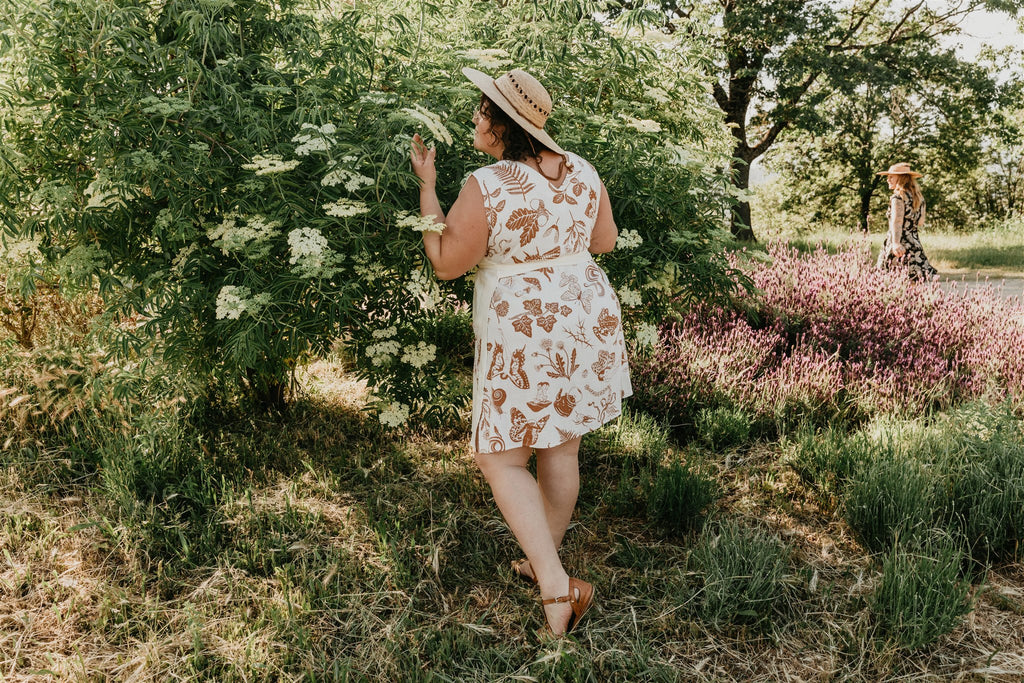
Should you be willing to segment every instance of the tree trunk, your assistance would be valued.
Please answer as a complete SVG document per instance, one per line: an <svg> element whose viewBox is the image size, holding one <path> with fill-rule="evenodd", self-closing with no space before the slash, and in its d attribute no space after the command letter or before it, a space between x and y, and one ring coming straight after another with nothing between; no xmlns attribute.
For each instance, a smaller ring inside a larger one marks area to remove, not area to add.
<svg viewBox="0 0 1024 683"><path fill-rule="evenodd" d="M730 229L736 240L753 242L757 241L751 226L751 211L749 202L741 201L735 207L731 217ZM749 187L750 164L745 161L739 161L734 168L733 186L740 190L747 191Z"/></svg>
<svg viewBox="0 0 1024 683"><path fill-rule="evenodd" d="M253 368L247 368L245 387L249 398L253 403L255 408L263 413L274 412L283 413L287 407L287 382L278 374L269 373L265 371L261 372Z"/></svg>
<svg viewBox="0 0 1024 683"><path fill-rule="evenodd" d="M869 223L870 205L873 192L873 187L862 188L859 193L860 197L860 223L861 231L865 234L869 234Z"/></svg>

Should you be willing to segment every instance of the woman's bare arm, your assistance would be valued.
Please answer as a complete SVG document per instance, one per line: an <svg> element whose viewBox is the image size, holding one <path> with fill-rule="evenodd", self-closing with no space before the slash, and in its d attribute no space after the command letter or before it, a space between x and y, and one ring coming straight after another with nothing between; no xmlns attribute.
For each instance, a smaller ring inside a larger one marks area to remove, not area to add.
<svg viewBox="0 0 1024 683"><path fill-rule="evenodd" d="M475 178L470 178L446 216L436 195L435 148L427 148L417 132L413 138L410 155L414 172L421 181L420 194L420 210L422 216L434 215L436 223L443 223L445 227L441 233L423 232L424 248L438 278L447 280L459 277L476 265L485 256L488 233L486 217L481 190Z"/></svg>
<svg viewBox="0 0 1024 683"><path fill-rule="evenodd" d="M592 231L589 248L590 252L596 254L609 252L613 250L617 239L618 230L614 218L607 190L602 181L601 186L601 193L596 221Z"/></svg>
<svg viewBox="0 0 1024 683"><path fill-rule="evenodd" d="M893 253L900 257L905 252L905 248L901 245L902 229L905 209L904 200L897 195L893 195L890 202L889 221L889 225L890 243Z"/></svg>
<svg viewBox="0 0 1024 683"><path fill-rule="evenodd" d="M466 273L481 261L486 253L488 230L482 192L476 179L471 177L446 216L441 217L446 226L441 234L427 232L423 234L425 251L434 268L436 276L443 280L454 279ZM421 215L429 215L441 209L434 190L426 191L421 187Z"/></svg>

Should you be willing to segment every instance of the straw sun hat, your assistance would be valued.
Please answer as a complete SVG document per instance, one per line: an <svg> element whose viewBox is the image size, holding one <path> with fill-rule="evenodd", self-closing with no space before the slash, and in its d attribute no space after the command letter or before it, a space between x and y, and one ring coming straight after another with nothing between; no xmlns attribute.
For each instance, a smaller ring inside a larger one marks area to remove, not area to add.
<svg viewBox="0 0 1024 683"><path fill-rule="evenodd" d="M495 79L480 71L468 67L462 69L463 74L471 81L489 98L527 132L549 149L566 157L566 153L543 129L551 112L552 100L546 89L535 77L520 69L513 69Z"/></svg>
<svg viewBox="0 0 1024 683"><path fill-rule="evenodd" d="M887 171L878 172L877 175L909 175L914 178L922 177L922 174L912 171L909 164L904 162L893 164Z"/></svg>

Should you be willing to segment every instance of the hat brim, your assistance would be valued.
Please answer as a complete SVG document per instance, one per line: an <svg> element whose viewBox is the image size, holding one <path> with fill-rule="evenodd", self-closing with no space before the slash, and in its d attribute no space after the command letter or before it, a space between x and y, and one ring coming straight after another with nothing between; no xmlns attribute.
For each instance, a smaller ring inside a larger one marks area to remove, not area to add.
<svg viewBox="0 0 1024 683"><path fill-rule="evenodd" d="M878 175L908 175L912 177L917 178L923 177L923 175L914 171L900 172L883 171L875 174Z"/></svg>
<svg viewBox="0 0 1024 683"><path fill-rule="evenodd" d="M566 152L541 128L535 126L518 113L512 104L497 88L492 77L478 70L467 67L463 67L462 73L490 99L529 134L549 149L565 157Z"/></svg>

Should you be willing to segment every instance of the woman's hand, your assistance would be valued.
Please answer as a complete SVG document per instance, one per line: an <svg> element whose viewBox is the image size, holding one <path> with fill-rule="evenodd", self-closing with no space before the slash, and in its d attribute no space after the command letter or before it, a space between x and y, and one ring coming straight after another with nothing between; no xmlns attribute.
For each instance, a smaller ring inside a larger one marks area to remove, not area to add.
<svg viewBox="0 0 1024 683"><path fill-rule="evenodd" d="M891 250L892 254L898 259L900 259L904 257L906 253L905 247L901 244L896 244Z"/></svg>
<svg viewBox="0 0 1024 683"><path fill-rule="evenodd" d="M434 165L436 154L436 150L432 147L428 148L419 134L417 133L413 136L411 148L411 161L413 170L415 174L421 181L424 186L434 187L436 181L436 170Z"/></svg>

